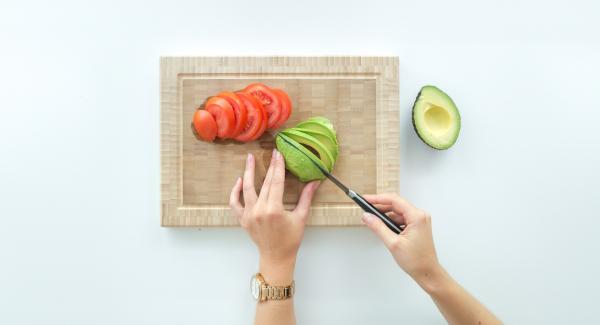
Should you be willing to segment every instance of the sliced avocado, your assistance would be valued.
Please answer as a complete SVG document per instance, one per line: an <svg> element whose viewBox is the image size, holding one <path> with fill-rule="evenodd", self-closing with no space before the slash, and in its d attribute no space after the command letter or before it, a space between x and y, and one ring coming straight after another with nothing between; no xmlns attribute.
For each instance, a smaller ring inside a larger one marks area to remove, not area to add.
<svg viewBox="0 0 600 325"><path fill-rule="evenodd" d="M336 133L330 121L323 117L317 118L312 118L306 121L300 123L295 127L300 128L307 129L323 133L328 135L336 144L338 143Z"/></svg>
<svg viewBox="0 0 600 325"><path fill-rule="evenodd" d="M307 155L312 158L316 162L321 164L323 168L327 169L326 166L322 164L321 160L310 151L299 143L282 133L279 133L276 137L276 145L279 152L284 156L285 160L286 169L298 177L301 182L307 182L313 180L321 180L325 178L323 174L309 159ZM298 149L286 142L286 140L295 145Z"/></svg>
<svg viewBox="0 0 600 325"><path fill-rule="evenodd" d="M461 120L459 112L453 100L444 92L435 86L428 85L421 88L414 104L412 115L414 129L418 135L426 144L435 149L442 150L450 148L457 141L461 126Z"/></svg>
<svg viewBox="0 0 600 325"><path fill-rule="evenodd" d="M315 138L320 143L330 152L335 162L337 159L339 150L338 145L335 141L335 138L331 138L330 135L325 133L314 130L296 127L290 129L307 134Z"/></svg>
<svg viewBox="0 0 600 325"><path fill-rule="evenodd" d="M314 121L322 124L328 127L331 131L335 133L335 131L331 122L328 118L321 116L316 116L308 119L307 121Z"/></svg>
<svg viewBox="0 0 600 325"><path fill-rule="evenodd" d="M299 143L312 152L315 152L318 157L323 163L325 166L327 171L332 171L334 163L334 158L330 151L317 139L311 135L301 132L294 128L290 128L280 132L293 140Z"/></svg>

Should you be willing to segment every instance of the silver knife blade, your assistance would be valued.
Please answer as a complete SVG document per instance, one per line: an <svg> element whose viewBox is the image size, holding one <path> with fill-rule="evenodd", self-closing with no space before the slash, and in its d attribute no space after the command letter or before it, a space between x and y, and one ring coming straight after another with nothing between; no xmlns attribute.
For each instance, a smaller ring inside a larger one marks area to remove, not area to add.
<svg viewBox="0 0 600 325"><path fill-rule="evenodd" d="M350 195L350 189L330 173L326 170L319 164L315 161L302 150L299 148L293 143L289 141L284 137L280 136L279 132L276 136L278 136L284 141L293 147L307 157L324 175L342 190L347 194L345 195Z"/></svg>

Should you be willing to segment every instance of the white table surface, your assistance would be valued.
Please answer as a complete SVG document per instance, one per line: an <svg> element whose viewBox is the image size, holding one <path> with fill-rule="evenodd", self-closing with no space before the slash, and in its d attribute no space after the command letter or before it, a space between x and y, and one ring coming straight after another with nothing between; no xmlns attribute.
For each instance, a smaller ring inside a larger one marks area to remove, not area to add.
<svg viewBox="0 0 600 325"><path fill-rule="evenodd" d="M159 55L396 55L400 57L401 160L401 194L433 214L435 240L440 260L454 277L509 324L536 324L599 323L600 275L600 128L600 6L592 1L471 1L397 1L386 3L375 1L164 1L97 1L86 4L78 1L1 1L0 10L0 324L248 324L255 313L247 285L258 264L256 250L242 229L167 229L159 227ZM431 301L395 264L380 242L366 228L309 228L298 259L296 309L300 324L439 324L444 322ZM430 150L416 137L410 122L410 109L420 86L434 83L451 95L460 109L463 125L457 145L445 152Z"/></svg>

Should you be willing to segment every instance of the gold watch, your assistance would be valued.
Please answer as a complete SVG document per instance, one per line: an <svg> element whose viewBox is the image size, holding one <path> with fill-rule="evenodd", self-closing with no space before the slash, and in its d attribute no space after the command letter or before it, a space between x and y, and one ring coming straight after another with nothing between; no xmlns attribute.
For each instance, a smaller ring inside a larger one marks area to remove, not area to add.
<svg viewBox="0 0 600 325"><path fill-rule="evenodd" d="M251 292L254 299L259 302L262 302L270 300L284 300L293 297L295 290L295 284L294 280L289 286L272 286L266 283L263 276L259 272L252 277L251 282Z"/></svg>

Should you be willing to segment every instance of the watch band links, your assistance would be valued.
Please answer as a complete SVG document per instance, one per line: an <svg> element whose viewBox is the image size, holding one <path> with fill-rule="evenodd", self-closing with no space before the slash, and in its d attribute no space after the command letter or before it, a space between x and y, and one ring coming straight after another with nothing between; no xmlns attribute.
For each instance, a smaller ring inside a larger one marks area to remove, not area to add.
<svg viewBox="0 0 600 325"><path fill-rule="evenodd" d="M295 284L294 280L290 286L277 286L263 285L262 289L264 294L262 295L263 301L268 300L282 300L287 299L293 297L295 289Z"/></svg>

